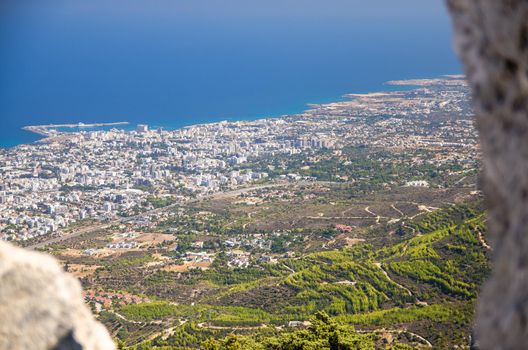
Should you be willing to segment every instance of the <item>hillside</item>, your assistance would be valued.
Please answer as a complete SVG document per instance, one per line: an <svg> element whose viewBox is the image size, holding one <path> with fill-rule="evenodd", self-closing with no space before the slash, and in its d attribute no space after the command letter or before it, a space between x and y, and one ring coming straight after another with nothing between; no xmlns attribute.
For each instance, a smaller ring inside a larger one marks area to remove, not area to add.
<svg viewBox="0 0 528 350"><path fill-rule="evenodd" d="M114 313L104 312L100 316L107 325L126 329L125 342L129 345L136 343L143 344L137 348L176 349L186 348L223 349L351 349L425 347L446 348L455 345L467 345L476 294L489 269L488 257L489 251L485 240L485 219L478 204L474 202L435 211L400 226L387 238L373 238L370 242L357 244L349 248L326 250L284 260L278 264L263 264L261 269L231 270L217 263L207 271L197 272L186 283L192 284L207 283L215 286L215 292L201 297L199 302L188 305L181 305L161 300L118 307ZM162 331L149 335L146 343L143 336L161 322L164 326ZM156 283L171 277L158 273ZM369 233L376 237L378 228L372 228ZM333 342L339 342L339 347L333 347Z"/></svg>

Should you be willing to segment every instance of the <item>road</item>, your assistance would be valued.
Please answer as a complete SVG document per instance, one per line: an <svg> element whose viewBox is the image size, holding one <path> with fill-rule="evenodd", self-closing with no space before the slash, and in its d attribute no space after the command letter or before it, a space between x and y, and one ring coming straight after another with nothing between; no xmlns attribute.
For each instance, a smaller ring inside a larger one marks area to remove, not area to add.
<svg viewBox="0 0 528 350"><path fill-rule="evenodd" d="M387 279L393 283L401 289L403 289L409 296L413 296L412 292L406 287L402 285L391 279L391 278L382 266L382 264L378 262L374 262L374 264L377 268L381 270L381 271Z"/></svg>

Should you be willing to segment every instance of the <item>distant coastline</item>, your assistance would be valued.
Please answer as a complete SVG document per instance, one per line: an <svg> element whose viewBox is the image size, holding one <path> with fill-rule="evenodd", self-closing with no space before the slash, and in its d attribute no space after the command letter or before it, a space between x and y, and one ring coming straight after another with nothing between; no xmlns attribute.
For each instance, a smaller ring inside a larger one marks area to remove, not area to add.
<svg viewBox="0 0 528 350"><path fill-rule="evenodd" d="M294 113L281 114L248 118L241 117L237 118L220 120L211 119L210 121L197 121L193 123L176 126L166 125L160 125L158 122L145 120L140 123L145 123L170 130L172 130L200 125L225 121L233 122L285 117L299 115L319 106L330 105L363 96L377 94L382 95L395 92L411 90L422 87L425 81L433 81L439 78L447 78L456 79L464 76L456 73L449 75L442 75L432 78L425 78L421 79L413 78L387 81L380 86L379 89L366 93L347 93L323 102L315 103L306 103L305 108L301 111ZM129 121L122 121L120 122L96 123L85 123L81 122L75 123L36 125L23 126L22 129L42 137L33 142L45 142L50 138L67 134L69 133L55 130L59 128L86 128L105 127L131 125ZM19 144L11 147L15 147L32 142L23 142ZM0 144L0 148L6 148L6 146Z"/></svg>

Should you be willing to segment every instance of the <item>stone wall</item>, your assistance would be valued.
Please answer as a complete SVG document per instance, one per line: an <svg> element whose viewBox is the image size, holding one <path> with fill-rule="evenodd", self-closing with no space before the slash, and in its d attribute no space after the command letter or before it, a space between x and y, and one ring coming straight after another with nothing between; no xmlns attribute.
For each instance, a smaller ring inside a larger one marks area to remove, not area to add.
<svg viewBox="0 0 528 350"><path fill-rule="evenodd" d="M528 349L528 106L528 1L518 0L446 0L453 19L455 31L455 46L464 64L467 77L471 86L476 115L476 124L480 135L483 154L483 172L481 181L489 212L489 228L493 249L494 270L479 298L475 334L481 349Z"/></svg>
<svg viewBox="0 0 528 350"><path fill-rule="evenodd" d="M66 350L100 350L115 349L114 344L107 331L102 325L95 321L87 305L83 301L80 284L77 279L65 273L52 257L14 247L0 241L0 349L41 350L47 349Z"/></svg>

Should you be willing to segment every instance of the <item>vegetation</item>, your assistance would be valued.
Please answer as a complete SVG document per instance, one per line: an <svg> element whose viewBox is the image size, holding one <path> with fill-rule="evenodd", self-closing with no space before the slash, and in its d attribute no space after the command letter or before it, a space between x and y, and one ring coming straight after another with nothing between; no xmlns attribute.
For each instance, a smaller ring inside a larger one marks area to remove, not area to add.
<svg viewBox="0 0 528 350"><path fill-rule="evenodd" d="M395 237L391 244L373 241L348 248L310 253L301 257L284 259L278 264L263 264L243 269L229 268L221 256L207 271L194 271L181 275L178 281L192 288L206 282L215 288L215 293L201 297L199 303L178 305L164 301L122 306L117 311L126 319L136 322L150 322L154 320L176 323L170 336L156 337L148 344L140 341L140 348L171 349L175 348L234 349L410 349L430 341L440 348L465 344L470 330L473 307L478 289L489 270L486 248L478 238L478 234L485 231L485 220L477 202L469 205L458 205L434 212L401 226L402 233ZM146 278L145 283L157 286L175 283L176 278L174 274L158 272ZM378 328L387 328L399 336L388 342L377 332ZM312 322L308 328L283 328L291 321L308 321ZM124 260L136 262L144 258L139 256ZM124 339L131 344L130 328Z"/></svg>
<svg viewBox="0 0 528 350"><path fill-rule="evenodd" d="M435 349L467 345L476 295L489 270L485 219L478 201L446 206L463 198L475 198L471 186L450 187L455 182L474 175L455 161L446 161L443 167L433 169L427 161L420 163L409 162L409 155L394 158L382 151L368 151L358 146L343 149L341 155L324 149L304 158L279 156L261 163L242 164L240 168L268 171L272 178L295 173L332 183L302 182L292 186L273 186L247 191L239 195L208 199L172 206L149 225L117 225L106 232L92 233L63 242L47 249L67 263L70 270L83 274L81 281L86 289L129 293L146 297L151 301L142 303L113 301L97 314L124 348L141 349L406 349L432 345ZM109 251L104 247L131 232L130 239L140 242L136 249ZM143 205L149 209L171 205L171 198L153 194ZM408 180L429 180L430 188L403 187ZM94 258L83 253L88 247L107 251ZM207 256L208 262L194 267L192 256Z"/></svg>

